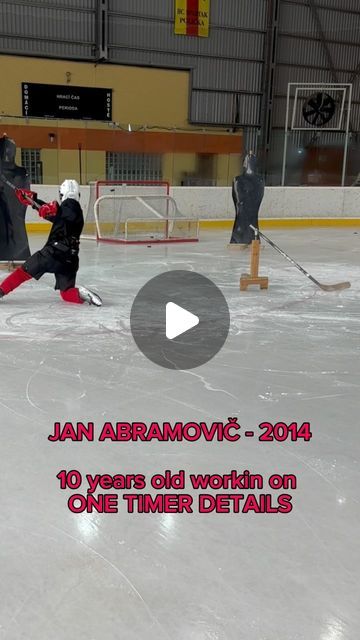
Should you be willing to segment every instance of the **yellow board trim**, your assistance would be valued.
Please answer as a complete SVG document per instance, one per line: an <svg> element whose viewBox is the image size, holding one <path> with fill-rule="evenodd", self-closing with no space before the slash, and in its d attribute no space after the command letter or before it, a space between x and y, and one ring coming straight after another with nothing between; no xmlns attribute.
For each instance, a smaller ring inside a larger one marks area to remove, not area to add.
<svg viewBox="0 0 360 640"><path fill-rule="evenodd" d="M260 221L260 229L273 228L295 228L318 227L349 227L360 226L360 218L269 218ZM200 229L204 230L221 229L231 229L233 225L233 220L200 220ZM26 229L28 233L48 234L50 230L50 224L40 223L26 223Z"/></svg>
<svg viewBox="0 0 360 640"><path fill-rule="evenodd" d="M260 220L260 229L273 228L303 228L315 226L316 227L347 227L360 226L360 218L270 218ZM233 220L200 220L200 229L231 229L233 226Z"/></svg>
<svg viewBox="0 0 360 640"><path fill-rule="evenodd" d="M26 223L26 230L28 234L34 233L41 234L49 234L51 228L51 224L49 223L38 223L34 222L36 223Z"/></svg>

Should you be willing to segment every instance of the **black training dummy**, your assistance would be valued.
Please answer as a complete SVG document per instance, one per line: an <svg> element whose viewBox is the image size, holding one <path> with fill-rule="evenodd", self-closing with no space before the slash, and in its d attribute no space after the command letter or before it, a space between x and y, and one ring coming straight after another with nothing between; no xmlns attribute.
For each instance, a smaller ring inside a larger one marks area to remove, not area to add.
<svg viewBox="0 0 360 640"><path fill-rule="evenodd" d="M20 203L15 194L14 190L5 183L3 179L0 179L0 260L17 261L24 261L30 256L30 252L25 225L25 220L26 206ZM10 139L4 134L0 139L0 172L3 177L13 184L16 188L25 189L29 189L30 185L28 177L25 168L18 166L15 162L16 146L14 141Z"/></svg>
<svg viewBox="0 0 360 640"><path fill-rule="evenodd" d="M256 172L256 156L250 151L246 157L244 163L244 174L234 177L232 188L232 193L235 209L235 219L231 237L230 243L247 245L251 243L254 238L254 232L250 229L249 224L258 227L258 213L264 193L264 181Z"/></svg>

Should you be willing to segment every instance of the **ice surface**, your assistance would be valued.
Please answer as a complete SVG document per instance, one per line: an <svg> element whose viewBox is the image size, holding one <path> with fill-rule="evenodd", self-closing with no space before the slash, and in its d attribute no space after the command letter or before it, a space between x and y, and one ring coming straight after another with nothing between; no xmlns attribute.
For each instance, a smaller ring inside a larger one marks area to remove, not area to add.
<svg viewBox="0 0 360 640"><path fill-rule="evenodd" d="M248 268L249 253L227 249L228 234L203 234L199 245L128 247L82 243L79 282L99 292L105 302L102 308L66 305L54 291L52 276L25 285L0 303L1 518L0 575L0 639L16 640L355 640L359 634L359 521L359 353L360 233L350 229L273 230L266 233L320 281L330 283L350 279L353 288L339 293L323 293L268 246L262 248L260 273L270 277L269 290L239 293L239 275ZM294 509L290 515L198 514L71 514L65 505L69 492L60 491L55 475L62 469L78 469L83 473L155 473L166 469L216 473L248 469L255 473L297 473L298 489L293 492ZM173 371L156 367L137 350L129 329L129 311L137 291L150 278L170 269L191 269L211 278L225 294L231 311L231 333L222 351L207 365L190 371ZM210 442L50 443L47 439L55 420L92 420L101 426L104 421L225 420L236 415L243 427L254 428L262 421L311 421L314 436L310 442L259 443L256 439L242 439L239 444ZM32 238L33 249L39 247L44 238Z"/></svg>

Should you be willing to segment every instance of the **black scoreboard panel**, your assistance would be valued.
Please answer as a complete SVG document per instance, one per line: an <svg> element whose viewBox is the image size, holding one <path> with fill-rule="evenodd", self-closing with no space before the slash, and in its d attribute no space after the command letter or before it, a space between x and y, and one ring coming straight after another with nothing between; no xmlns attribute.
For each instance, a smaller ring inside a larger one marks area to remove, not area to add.
<svg viewBox="0 0 360 640"><path fill-rule="evenodd" d="M24 117L34 117L76 119L80 119L106 121L112 121L112 89L100 88L81 87L68 85L54 85L35 83L24 83L22 85L22 112Z"/></svg>

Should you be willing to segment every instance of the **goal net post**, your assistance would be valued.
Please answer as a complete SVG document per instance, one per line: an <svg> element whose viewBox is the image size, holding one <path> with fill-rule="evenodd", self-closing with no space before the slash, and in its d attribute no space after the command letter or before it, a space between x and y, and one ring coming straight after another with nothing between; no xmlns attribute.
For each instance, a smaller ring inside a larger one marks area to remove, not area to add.
<svg viewBox="0 0 360 640"><path fill-rule="evenodd" d="M129 243L176 242L197 241L199 233L199 220L183 216L179 210L174 199L168 195L169 188L167 183L106 183L102 182L93 187L94 193L90 195L90 200L83 231L82 237L99 241L119 243Z"/></svg>

